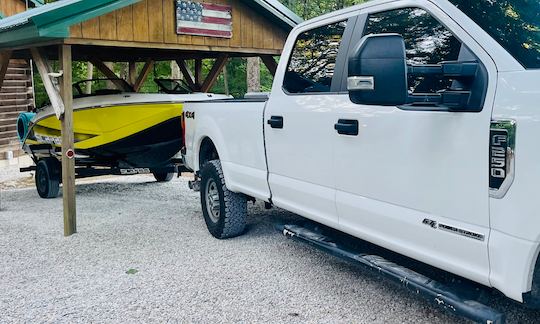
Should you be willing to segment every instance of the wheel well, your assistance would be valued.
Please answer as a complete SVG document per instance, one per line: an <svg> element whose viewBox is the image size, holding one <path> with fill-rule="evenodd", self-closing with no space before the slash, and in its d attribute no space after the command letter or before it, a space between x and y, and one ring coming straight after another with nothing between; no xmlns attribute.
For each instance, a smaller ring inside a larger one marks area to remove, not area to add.
<svg viewBox="0 0 540 324"><path fill-rule="evenodd" d="M202 169L203 165L207 162L213 160L219 160L219 156L216 148L214 144L210 138L206 137L202 142L201 145L199 152L199 169Z"/></svg>
<svg viewBox="0 0 540 324"><path fill-rule="evenodd" d="M531 291L523 294L523 300L524 304L531 308L540 309L540 255L536 261L533 272L532 278Z"/></svg>

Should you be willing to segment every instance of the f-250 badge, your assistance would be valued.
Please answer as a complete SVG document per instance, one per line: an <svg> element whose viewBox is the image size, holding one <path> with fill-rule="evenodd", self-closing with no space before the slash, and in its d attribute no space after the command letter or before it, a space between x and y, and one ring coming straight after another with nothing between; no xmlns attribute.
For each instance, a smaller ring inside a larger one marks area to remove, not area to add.
<svg viewBox="0 0 540 324"><path fill-rule="evenodd" d="M506 177L507 171L506 164L507 158L508 138L508 134L507 130L501 129L492 129L490 139L490 188L500 188L503 182Z"/></svg>
<svg viewBox="0 0 540 324"><path fill-rule="evenodd" d="M516 126L516 122L512 120L492 120L490 131L489 160L489 178L490 196L496 198L500 199L504 197L512 184L514 177L514 170Z"/></svg>

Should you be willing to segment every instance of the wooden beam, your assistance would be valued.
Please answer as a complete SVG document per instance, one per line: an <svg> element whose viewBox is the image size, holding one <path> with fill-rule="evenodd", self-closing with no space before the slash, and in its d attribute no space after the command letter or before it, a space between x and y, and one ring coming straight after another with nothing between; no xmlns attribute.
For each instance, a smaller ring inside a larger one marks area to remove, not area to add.
<svg viewBox="0 0 540 324"><path fill-rule="evenodd" d="M173 56L169 56L171 59L178 56L178 51L183 51L187 53L198 52L192 57L201 56L197 53L206 52L214 52L212 53L221 52L230 53L231 57L243 54L242 56L273 55L278 56L282 54L282 49L265 49L245 47L212 46L204 45L195 45L182 43L178 44L166 43L144 42L128 41L101 40L94 39L65 38L64 43L74 45L96 46L115 47L128 48L132 52L142 48L146 48L153 51L162 49L174 51ZM116 53L110 53L112 54L110 59L117 59ZM103 57L99 56L104 60L109 54L102 52ZM155 59L157 57L154 53L151 57ZM167 60L164 58L160 58L160 60ZM158 50L155 54L159 54Z"/></svg>
<svg viewBox="0 0 540 324"><path fill-rule="evenodd" d="M45 89L58 119L60 119L65 110L64 103L58 91L51 78L50 72L51 73L49 62L46 59L37 48L31 48L32 57L35 63L42 80Z"/></svg>
<svg viewBox="0 0 540 324"><path fill-rule="evenodd" d="M147 60L136 81L133 87L135 91L135 92L139 92L140 89L146 80L150 72L154 65L154 61L150 59L148 60Z"/></svg>
<svg viewBox="0 0 540 324"><path fill-rule="evenodd" d="M212 68L208 74L204 82L201 87L201 91L204 92L208 92L215 83L224 66L225 66L228 60L228 55L224 54L222 54L216 60Z"/></svg>
<svg viewBox="0 0 540 324"><path fill-rule="evenodd" d="M268 55L260 55L261 59L272 75L275 76L277 70L278 64L273 57L274 56Z"/></svg>
<svg viewBox="0 0 540 324"><path fill-rule="evenodd" d="M64 225L64 235L69 236L76 233L76 210L75 187L75 161L74 156L68 157L68 152L74 152L73 106L72 79L72 53L70 45L59 45L59 61L63 74L60 80L60 87L61 97L64 103L65 109L61 122L62 130L62 175L63 197Z"/></svg>
<svg viewBox="0 0 540 324"><path fill-rule="evenodd" d="M183 75L185 80L193 91L197 91L198 89L197 85L195 84L194 77L191 71L187 65L184 59L180 59L176 60L181 72Z"/></svg>
<svg viewBox="0 0 540 324"><path fill-rule="evenodd" d="M90 60L93 65L104 74L107 78L111 79L111 82L119 89L126 92L130 92L131 88L130 90L126 85L125 82L121 80L121 78L108 67L107 64L96 58L94 58Z"/></svg>
<svg viewBox="0 0 540 324"><path fill-rule="evenodd" d="M134 86L136 82L137 76L136 62L132 61L131 60L128 64L128 81L131 86Z"/></svg>
<svg viewBox="0 0 540 324"><path fill-rule="evenodd" d="M194 79L195 83L198 87L200 90L202 83L202 59L195 59L194 69L195 73L195 77Z"/></svg>
<svg viewBox="0 0 540 324"><path fill-rule="evenodd" d="M0 54L0 89L1 91L2 87L9 64L12 53L11 51L5 51L1 53Z"/></svg>

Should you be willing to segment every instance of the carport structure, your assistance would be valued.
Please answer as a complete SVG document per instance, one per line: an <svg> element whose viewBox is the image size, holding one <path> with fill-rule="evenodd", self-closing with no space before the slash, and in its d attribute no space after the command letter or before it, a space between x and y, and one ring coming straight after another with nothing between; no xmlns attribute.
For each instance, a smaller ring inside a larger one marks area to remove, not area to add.
<svg viewBox="0 0 540 324"><path fill-rule="evenodd" d="M302 20L275 0L207 0L203 2L176 0L62 0L37 8L0 20L0 90L2 85L9 60L13 58L32 59L42 79L50 101L62 125L62 172L64 219L64 235L68 236L76 232L75 161L70 157L74 146L73 122L72 61L89 61L108 78L119 78L104 62L128 62L128 82L136 91L140 89L156 61L176 61L185 80L193 91L208 91L217 79L228 59L232 57L259 57L273 74L277 66L273 56L280 55L287 33ZM177 27L183 5L189 7L194 3L205 8L224 10L229 13L211 23L229 23L232 33L212 35L194 29L182 30ZM202 59L212 59L215 63L207 75L203 76ZM51 60L59 60L58 72L52 69ZM138 74L136 67L138 61L145 64ZM193 60L194 69L190 69L189 60Z"/></svg>

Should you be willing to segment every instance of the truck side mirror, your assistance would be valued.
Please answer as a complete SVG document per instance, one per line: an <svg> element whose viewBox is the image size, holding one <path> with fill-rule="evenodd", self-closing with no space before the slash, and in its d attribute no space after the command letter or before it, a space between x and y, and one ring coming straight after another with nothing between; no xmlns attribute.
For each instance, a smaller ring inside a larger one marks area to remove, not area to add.
<svg viewBox="0 0 540 324"><path fill-rule="evenodd" d="M376 34L364 36L353 51L348 63L348 80L347 84L349 93L350 100L357 104L373 104L391 106L404 105L407 101L408 95L406 55L404 41L401 35L397 34Z"/></svg>

